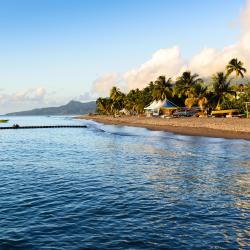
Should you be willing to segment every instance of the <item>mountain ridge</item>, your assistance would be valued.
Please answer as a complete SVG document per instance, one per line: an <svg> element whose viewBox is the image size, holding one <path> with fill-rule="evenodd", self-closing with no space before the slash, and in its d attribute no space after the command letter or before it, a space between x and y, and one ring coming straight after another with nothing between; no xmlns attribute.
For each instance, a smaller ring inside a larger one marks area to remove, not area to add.
<svg viewBox="0 0 250 250"><path fill-rule="evenodd" d="M48 115L77 115L91 113L95 112L96 108L96 102L94 101L87 102L83 103L78 101L72 100L70 102L64 105L56 107L52 107L38 108L30 110L25 111L13 112L5 114L8 116L14 115L16 116L23 115L29 116Z"/></svg>

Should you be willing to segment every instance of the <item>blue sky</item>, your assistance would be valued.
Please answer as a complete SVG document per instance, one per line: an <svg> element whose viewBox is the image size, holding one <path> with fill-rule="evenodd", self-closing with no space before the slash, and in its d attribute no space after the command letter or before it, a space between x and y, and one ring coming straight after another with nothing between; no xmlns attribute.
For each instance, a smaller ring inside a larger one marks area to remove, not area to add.
<svg viewBox="0 0 250 250"><path fill-rule="evenodd" d="M0 0L0 94L10 96L29 89L44 88L51 103L58 103L71 99L91 90L93 81L104 74L115 72L122 73L137 67L149 59L154 52L162 48L168 48L176 45L180 47L183 58L188 59L206 47L220 49L227 45L232 44L236 41L240 33L239 24L240 11L246 4L246 0L208 0L204 1L194 0L185 1L159 0L35 0Z"/></svg>

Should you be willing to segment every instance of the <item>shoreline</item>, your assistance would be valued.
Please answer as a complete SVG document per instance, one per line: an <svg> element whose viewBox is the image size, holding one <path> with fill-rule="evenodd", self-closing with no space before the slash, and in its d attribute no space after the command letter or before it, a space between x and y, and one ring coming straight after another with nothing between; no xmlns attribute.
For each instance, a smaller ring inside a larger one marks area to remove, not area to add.
<svg viewBox="0 0 250 250"><path fill-rule="evenodd" d="M118 117L99 115L85 115L74 117L77 119L83 119L90 120L110 125L115 125L128 126L141 127L146 128L152 130L163 131L178 134L192 136L197 136L218 138L233 139L239 139L250 140L250 119L226 118L180 118L166 119L158 118L136 117Z"/></svg>

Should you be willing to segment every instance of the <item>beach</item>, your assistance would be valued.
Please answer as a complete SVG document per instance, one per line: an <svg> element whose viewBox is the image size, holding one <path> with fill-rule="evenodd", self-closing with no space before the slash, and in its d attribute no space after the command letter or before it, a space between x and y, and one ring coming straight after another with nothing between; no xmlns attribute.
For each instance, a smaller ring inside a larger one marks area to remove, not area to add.
<svg viewBox="0 0 250 250"><path fill-rule="evenodd" d="M200 118L193 117L189 118L177 118L165 119L158 117L149 117L127 116L118 117L103 115L84 115L76 117L78 119L84 119L91 120L105 124L120 125L128 126L143 127L152 130L156 130L170 132L184 135L197 136L201 136L221 138L234 139L241 139L250 140L250 119L236 118L208 118L204 117Z"/></svg>

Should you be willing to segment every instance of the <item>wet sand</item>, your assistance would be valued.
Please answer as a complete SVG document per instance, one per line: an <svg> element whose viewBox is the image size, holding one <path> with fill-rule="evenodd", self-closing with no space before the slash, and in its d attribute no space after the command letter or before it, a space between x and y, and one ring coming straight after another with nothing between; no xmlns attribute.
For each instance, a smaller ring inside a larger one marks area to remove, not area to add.
<svg viewBox="0 0 250 250"><path fill-rule="evenodd" d="M241 139L250 140L250 119L236 118L175 118L167 119L151 117L145 117L129 116L118 117L99 115L85 115L76 117L78 119L84 119L91 120L105 124L119 125L130 126L142 127L147 128L153 130L157 130L169 132L186 135L197 136L201 136L221 138L234 139Z"/></svg>

